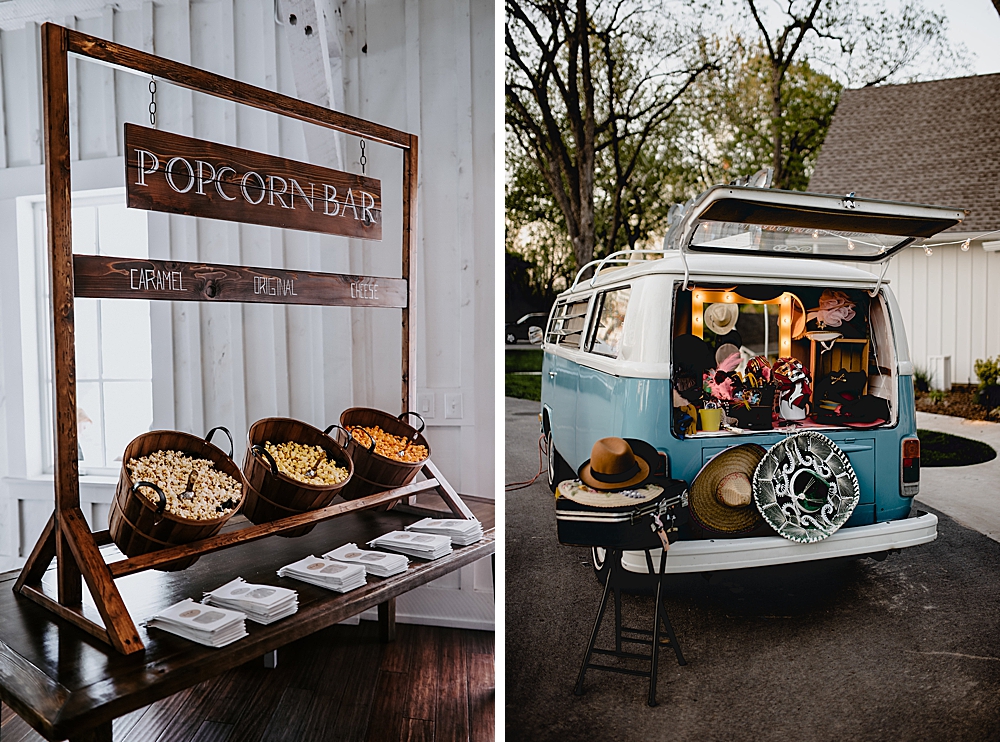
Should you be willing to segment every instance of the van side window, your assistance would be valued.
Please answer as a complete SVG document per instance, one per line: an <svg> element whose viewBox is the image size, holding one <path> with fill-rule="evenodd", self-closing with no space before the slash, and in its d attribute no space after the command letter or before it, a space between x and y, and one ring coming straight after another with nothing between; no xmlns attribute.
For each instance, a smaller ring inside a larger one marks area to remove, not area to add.
<svg viewBox="0 0 1000 742"><path fill-rule="evenodd" d="M590 333L587 350L596 354L617 358L619 350L623 328L624 319L630 296L630 287L624 287L600 293L596 301L594 315L595 319Z"/></svg>
<svg viewBox="0 0 1000 742"><path fill-rule="evenodd" d="M590 299L590 296L586 298L570 302L561 303L556 306L546 333L546 342L566 347L579 348Z"/></svg>

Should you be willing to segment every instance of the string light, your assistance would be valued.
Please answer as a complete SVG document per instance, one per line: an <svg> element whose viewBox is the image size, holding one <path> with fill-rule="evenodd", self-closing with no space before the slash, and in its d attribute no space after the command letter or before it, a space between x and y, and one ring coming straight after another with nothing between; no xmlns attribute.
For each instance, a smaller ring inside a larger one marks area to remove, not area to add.
<svg viewBox="0 0 1000 742"><path fill-rule="evenodd" d="M925 245L924 247L925 255L930 256L933 254L933 249L929 246Z"/></svg>
<svg viewBox="0 0 1000 742"><path fill-rule="evenodd" d="M849 239L848 242L848 250L852 251L855 249L855 245L853 241Z"/></svg>
<svg viewBox="0 0 1000 742"><path fill-rule="evenodd" d="M974 237L967 238L963 241L955 241L936 243L938 246L961 245L961 249L964 251L968 251L970 249L972 240L980 240L986 237L996 234L1000 234L1000 230L995 230L990 232L980 234ZM929 247L925 247L925 253L930 256L932 252Z"/></svg>

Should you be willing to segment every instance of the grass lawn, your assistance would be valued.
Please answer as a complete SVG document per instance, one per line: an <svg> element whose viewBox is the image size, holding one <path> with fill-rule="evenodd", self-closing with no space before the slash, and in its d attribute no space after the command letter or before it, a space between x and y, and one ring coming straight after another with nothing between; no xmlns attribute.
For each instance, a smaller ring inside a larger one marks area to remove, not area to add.
<svg viewBox="0 0 1000 742"><path fill-rule="evenodd" d="M531 371L536 372L540 372L542 368L543 353L541 349L532 349L528 350L509 350L505 351L505 373Z"/></svg>
<svg viewBox="0 0 1000 742"><path fill-rule="evenodd" d="M505 374L505 396L531 400L536 401L540 401L541 386L541 377L536 375Z"/></svg>
<svg viewBox="0 0 1000 742"><path fill-rule="evenodd" d="M542 368L543 352L539 349L527 349L523 350L506 350L505 355L505 396L531 400L540 402L541 382L541 377L539 373Z"/></svg>
<svg viewBox="0 0 1000 742"><path fill-rule="evenodd" d="M984 443L966 438L928 430L918 429L917 433L921 443L921 466L929 467L962 466L986 462L996 458L997 452L990 446Z"/></svg>

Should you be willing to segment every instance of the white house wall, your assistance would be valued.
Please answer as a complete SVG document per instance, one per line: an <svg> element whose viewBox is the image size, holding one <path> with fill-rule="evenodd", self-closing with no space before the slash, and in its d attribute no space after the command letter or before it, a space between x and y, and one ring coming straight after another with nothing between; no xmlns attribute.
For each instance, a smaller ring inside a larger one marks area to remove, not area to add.
<svg viewBox="0 0 1000 742"><path fill-rule="evenodd" d="M494 199L493 4L487 0L321 0L316 4L335 16L340 42L340 87L332 92L349 113L419 135L419 154L416 386L425 414L433 457L459 492L494 496L493 341ZM0 278L0 566L11 566L30 549L52 506L52 479L34 476L27 461L26 424L35 411L22 368L22 333L34 320L24 316L18 280L16 198L43 194L39 23L47 20L293 96L301 55L287 37L303 28L281 25L280 6L272 0L53 2L13 0L0 4L0 241L5 269ZM322 427L338 420L341 410L356 405L398 410L400 386L400 316L395 310L152 302L153 367L173 369L173 374L154 374L154 426L200 432L225 424L237 437L236 460L242 461L244 431L256 418L289 415ZM397 149L368 142L366 173L383 181L384 237L380 243L149 212L150 257L392 276L400 276L402 157ZM123 186L122 133L125 120L148 125L148 79L70 58L73 190ZM159 82L156 96L159 129L313 162L325 132L305 131L305 124ZM488 561L441 582L438 586L469 593L445 600L410 598L411 608L400 604L400 618L481 627L492 626L492 584ZM85 509L100 526L106 515L114 484L96 479L81 486ZM360 173L358 139L346 137L331 150L339 166Z"/></svg>
<svg viewBox="0 0 1000 742"><path fill-rule="evenodd" d="M922 248L909 248L891 260L885 276L897 298L905 322L911 357L915 365L924 369L930 369L929 358L933 356L951 356L952 383L978 383L974 370L974 360L1000 355L1000 293L988 290L989 285L1000 286L1000 253L984 251L980 242L973 242L968 251L962 251L959 245L932 246L932 254L928 256Z"/></svg>

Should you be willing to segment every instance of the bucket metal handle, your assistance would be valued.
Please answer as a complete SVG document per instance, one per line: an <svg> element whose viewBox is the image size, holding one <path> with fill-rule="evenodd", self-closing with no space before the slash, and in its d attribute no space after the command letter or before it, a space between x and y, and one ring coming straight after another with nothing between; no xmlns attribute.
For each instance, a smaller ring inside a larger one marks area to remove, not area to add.
<svg viewBox="0 0 1000 742"><path fill-rule="evenodd" d="M147 481L138 481L132 485L132 492L142 497L137 488L145 486L153 490L158 496L158 501L156 505L156 517L154 520L154 525L158 524L162 519L167 503L167 497L161 488L154 483Z"/></svg>
<svg viewBox="0 0 1000 742"><path fill-rule="evenodd" d="M223 426L218 426L213 428L207 432L204 438L205 441L210 443L213 436L216 432L220 430L224 432L229 440L230 446L229 458L232 458L234 454L234 440L229 430Z"/></svg>
<svg viewBox="0 0 1000 742"><path fill-rule="evenodd" d="M277 463L269 452L264 447L259 444L256 444L251 447L251 452L255 455L261 456L265 459L269 466L273 475L277 476L279 472Z"/></svg>
<svg viewBox="0 0 1000 742"><path fill-rule="evenodd" d="M417 434L421 433L425 429L426 425L425 421L420 414L414 411L408 411L400 414L397 419L403 423L404 418L408 416L413 416L417 418L420 422L420 426L416 430Z"/></svg>
<svg viewBox="0 0 1000 742"><path fill-rule="evenodd" d="M330 431L336 428L343 431L347 434L348 444L353 437L352 431L338 424L332 424L324 430L324 434L329 435ZM368 448L369 453L373 453L375 451L376 443L374 439L363 426L358 426L353 430L359 430L369 437L370 441Z"/></svg>

